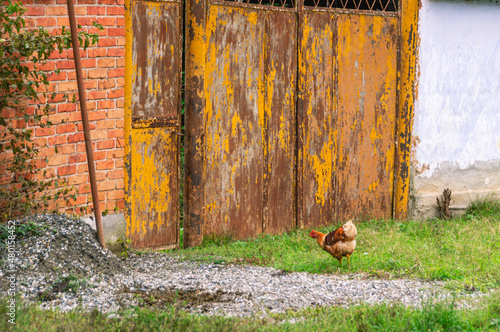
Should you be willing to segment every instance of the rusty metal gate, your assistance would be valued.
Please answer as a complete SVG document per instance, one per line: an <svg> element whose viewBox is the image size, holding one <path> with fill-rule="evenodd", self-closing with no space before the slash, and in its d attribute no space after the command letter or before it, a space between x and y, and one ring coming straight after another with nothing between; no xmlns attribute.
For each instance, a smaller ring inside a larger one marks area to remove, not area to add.
<svg viewBox="0 0 500 332"><path fill-rule="evenodd" d="M179 135L180 127L182 43L182 2L178 1L151 2L147 1L129 1L127 5L127 65L125 131L126 145L125 164L127 236L135 247L162 249L177 247L179 242Z"/></svg>
<svg viewBox="0 0 500 332"><path fill-rule="evenodd" d="M249 238L261 233L279 233L297 227L324 224L352 217L404 217L407 203L411 118L414 94L413 89L416 16L418 5L408 0L299 0L186 0L185 52L186 90L185 147L184 246L199 245L204 235L230 234L238 238ZM128 233L136 246L176 245L178 240L178 154L178 138L180 66L180 26L182 9L179 2L130 2L128 9L131 33L127 33L129 49L130 123L127 174ZM158 43L156 35L166 29L167 38ZM156 223L151 221L158 211L165 213ZM156 51L145 52L148 46Z"/></svg>

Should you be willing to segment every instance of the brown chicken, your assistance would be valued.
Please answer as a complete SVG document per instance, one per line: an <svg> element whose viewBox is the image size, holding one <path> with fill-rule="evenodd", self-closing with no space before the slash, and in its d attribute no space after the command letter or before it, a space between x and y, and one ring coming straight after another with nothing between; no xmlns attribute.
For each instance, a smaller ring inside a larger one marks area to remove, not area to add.
<svg viewBox="0 0 500 332"><path fill-rule="evenodd" d="M342 257L346 256L348 261L348 265L350 268L350 255L352 255L356 246L356 241L357 229L350 219L345 225L327 234L321 233L314 230L311 231L310 236L316 239L321 248L329 253L339 261L339 266L341 266Z"/></svg>

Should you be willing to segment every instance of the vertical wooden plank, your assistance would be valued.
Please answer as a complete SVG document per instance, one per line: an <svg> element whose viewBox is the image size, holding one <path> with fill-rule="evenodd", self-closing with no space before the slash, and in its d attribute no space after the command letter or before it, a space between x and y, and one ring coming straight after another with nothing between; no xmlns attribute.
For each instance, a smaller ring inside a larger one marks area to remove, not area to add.
<svg viewBox="0 0 500 332"><path fill-rule="evenodd" d="M196 246L202 243L203 237L202 229L203 225L204 192L203 179L203 150L204 128L203 117L205 105L204 84L206 52L205 43L205 16L206 4L205 0L186 0L186 24L185 33L186 43L185 66L185 139L184 143L185 149L185 173L184 196L184 247Z"/></svg>
<svg viewBox="0 0 500 332"><path fill-rule="evenodd" d="M295 225L295 142L296 90L297 56L297 41L296 37L297 22L296 15L292 13L273 12L269 11L267 15L265 73L266 71L265 135L266 145L264 151L266 162L264 166L264 232L274 234L293 229Z"/></svg>
<svg viewBox="0 0 500 332"><path fill-rule="evenodd" d="M338 16L338 107L339 111L338 124L338 149L337 164L338 186L337 203L338 217L343 220L352 217L391 217L392 209L393 178L395 149L396 98L398 17L371 16L347 14Z"/></svg>
<svg viewBox="0 0 500 332"><path fill-rule="evenodd" d="M420 1L408 0L401 0L401 6L400 52L399 78L397 146L397 152L395 176L396 185L394 199L394 219L408 219L408 207L410 188L410 171L413 117L414 105L416 99L417 87L417 51L419 42L418 29L418 16Z"/></svg>
<svg viewBox="0 0 500 332"><path fill-rule="evenodd" d="M299 223L302 226L326 224L332 221L334 204L334 188L333 184L335 161L334 125L336 114L334 99L335 87L336 28L333 14L307 11L303 11L299 35L299 92L297 109L298 113L298 132L299 166L298 179L299 183L297 204Z"/></svg>
<svg viewBox="0 0 500 332"><path fill-rule="evenodd" d="M223 7L214 5L210 8L207 25L207 41L208 45L205 82L206 103L205 114L205 137L204 141L205 155L204 167L205 181L205 215L204 234L231 234L239 238L248 238L262 232L262 182L264 161L263 156L264 106L264 46L259 41L264 40L265 20L265 12L240 8Z"/></svg>

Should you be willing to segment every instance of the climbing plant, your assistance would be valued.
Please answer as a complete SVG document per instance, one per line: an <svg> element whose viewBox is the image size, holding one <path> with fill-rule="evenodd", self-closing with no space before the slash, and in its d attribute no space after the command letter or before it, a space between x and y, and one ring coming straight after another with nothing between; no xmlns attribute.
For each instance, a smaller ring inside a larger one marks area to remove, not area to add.
<svg viewBox="0 0 500 332"><path fill-rule="evenodd" d="M53 125L48 116L51 110L51 105L57 96L57 92L49 92L49 74L60 74L58 69L47 69L50 55L54 52L62 52L71 48L71 39L70 30L63 27L59 34L54 34L43 27L26 28L24 16L26 9L21 3L10 0L0 0L0 221L31 213L46 210L52 201L64 200L68 203L75 198L76 192L63 180L44 171L43 167L48 161L49 157L39 157L42 146L37 145L33 138L33 131L37 128L49 128ZM84 49L98 42L98 34L83 31L79 25L78 37L81 45ZM70 101L65 94L63 100L75 103L75 95ZM94 23L95 28L102 29L101 25Z"/></svg>

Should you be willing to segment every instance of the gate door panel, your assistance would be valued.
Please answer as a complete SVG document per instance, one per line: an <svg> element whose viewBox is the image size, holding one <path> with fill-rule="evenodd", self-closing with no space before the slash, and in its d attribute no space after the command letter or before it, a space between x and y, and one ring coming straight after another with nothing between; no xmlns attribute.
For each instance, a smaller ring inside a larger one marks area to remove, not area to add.
<svg viewBox="0 0 500 332"><path fill-rule="evenodd" d="M177 134L180 128L179 115L180 106L182 7L181 2L154 2L133 1L127 7L130 22L127 33L131 38L131 48L128 53L131 58L131 69L126 78L131 86L130 109L126 108L126 130L129 147L126 160L127 204L127 237L131 239L133 247L142 248L147 247L156 249L178 247L179 237L179 138Z"/></svg>
<svg viewBox="0 0 500 332"><path fill-rule="evenodd" d="M263 232L279 232L294 227L294 205L295 115L296 17L293 13L268 11L247 7L227 5L223 1L224 5L212 4L209 10L207 25L207 58L205 78L206 104L205 110L204 161L205 192L204 234L230 234L240 238L252 237Z"/></svg>
<svg viewBox="0 0 500 332"><path fill-rule="evenodd" d="M336 151L335 146L336 94L336 22L332 13L318 12L304 12L301 18L301 29L299 33L299 97L298 101L299 161L299 193L298 205L299 223L303 226L315 224L323 224L328 220L333 220L334 206L334 172Z"/></svg>
<svg viewBox="0 0 500 332"><path fill-rule="evenodd" d="M338 103L339 115L337 119L338 136L337 171L338 186L337 197L337 218L344 220L353 217L389 218L392 214L392 199L393 195L395 146L397 57L397 39L398 17L358 15L338 15Z"/></svg>
<svg viewBox="0 0 500 332"><path fill-rule="evenodd" d="M364 2L351 2L302 0L299 12L299 72L298 133L299 164L298 181L298 223L302 225L329 224L336 220L358 217L390 217L392 213L395 153L397 77L399 14L395 0L368 0Z"/></svg>

